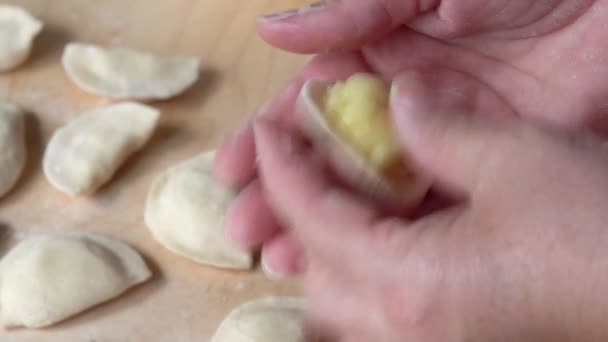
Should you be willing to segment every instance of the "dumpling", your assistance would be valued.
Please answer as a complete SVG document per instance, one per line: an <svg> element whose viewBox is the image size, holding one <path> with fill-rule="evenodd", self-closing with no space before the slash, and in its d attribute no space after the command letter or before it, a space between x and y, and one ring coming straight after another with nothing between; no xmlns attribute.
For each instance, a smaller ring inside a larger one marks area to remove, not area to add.
<svg viewBox="0 0 608 342"><path fill-rule="evenodd" d="M0 196L5 195L14 187L23 171L26 161L26 157L25 120L25 116L21 109L14 105L9 103L0 103Z"/></svg>
<svg viewBox="0 0 608 342"><path fill-rule="evenodd" d="M294 297L266 297L268 298L259 299L246 303L232 311L223 321L210 342L303 342L307 340L302 321L302 316L304 304L302 299Z"/></svg>
<svg viewBox="0 0 608 342"><path fill-rule="evenodd" d="M74 120L56 131L48 143L43 162L44 173L51 184L61 191L71 196L83 195L93 193L102 185L109 181L117 170L130 155L140 149L147 143L155 129L160 115L159 111L153 108L133 102L124 102L94 109L83 113Z"/></svg>
<svg viewBox="0 0 608 342"><path fill-rule="evenodd" d="M17 327L40 328L54 324L96 305L118 296L126 290L149 279L151 272L139 254L125 243L96 234L80 232L66 232L68 233L47 234L28 238L17 245L0 261L0 321L3 327Z"/></svg>
<svg viewBox="0 0 608 342"><path fill-rule="evenodd" d="M214 180L212 176L212 167L214 152L207 152L171 168L159 176L153 183L149 192L145 212L145 221L155 239L170 251L201 264L230 269L249 269L252 265L252 257L250 253L235 246L224 234L223 225L225 213L229 205L235 196L234 192Z"/></svg>
<svg viewBox="0 0 608 342"><path fill-rule="evenodd" d="M26 61L30 54L34 39L42 31L43 24L27 12L19 7L8 5L0 5L0 72L12 70Z"/></svg>
<svg viewBox="0 0 608 342"><path fill-rule="evenodd" d="M71 43L66 46L62 59L63 65L70 79L84 90L95 94L113 98L146 100L161 99L167 99L182 93L198 80L200 63L198 59L193 57L173 56L159 56L136 50L118 47L105 47L80 43Z"/></svg>

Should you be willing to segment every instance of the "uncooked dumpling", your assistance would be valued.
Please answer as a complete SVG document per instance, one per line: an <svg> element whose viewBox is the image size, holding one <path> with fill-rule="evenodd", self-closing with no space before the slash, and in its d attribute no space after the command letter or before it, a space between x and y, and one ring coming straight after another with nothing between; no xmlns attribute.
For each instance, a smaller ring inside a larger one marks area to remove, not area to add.
<svg viewBox="0 0 608 342"><path fill-rule="evenodd" d="M29 57L33 41L42 29L43 24L24 10L18 7L7 5L0 5L0 71L7 71L13 69L23 63Z"/></svg>
<svg viewBox="0 0 608 342"><path fill-rule="evenodd" d="M302 321L302 315L304 307L303 300L299 298L289 297L269 297L248 302L232 311L223 321L210 342L302 342L306 341L306 337Z"/></svg>
<svg viewBox="0 0 608 342"><path fill-rule="evenodd" d="M74 120L56 131L49 142L43 161L44 172L50 183L63 192L71 196L90 194L109 181L117 170L130 155L144 146L150 138L157 124L160 114L156 109L133 102L127 102L94 109L83 113Z"/></svg>
<svg viewBox="0 0 608 342"><path fill-rule="evenodd" d="M119 295L129 288L150 278L151 273L144 261L138 253L125 243L92 233L76 232L49 234L32 237L23 241L10 251L0 262L0 321L3 327L18 327L39 328L54 324Z"/></svg>
<svg viewBox="0 0 608 342"><path fill-rule="evenodd" d="M121 99L166 99L182 93L198 80L200 62L197 58L180 56L158 56L146 52L118 47L105 47L80 43L70 43L65 48L62 60L65 69L68 75L79 87L94 94Z"/></svg>
<svg viewBox="0 0 608 342"><path fill-rule="evenodd" d="M145 213L145 220L155 239L172 252L202 264L223 268L234 269L249 269L253 263L251 254L237 247L225 236L223 228L225 212L235 196L234 192L215 181L212 177L213 152L206 152L190 160L181 163L164 172L153 182L148 196Z"/></svg>
<svg viewBox="0 0 608 342"><path fill-rule="evenodd" d="M20 108L12 104L0 102L0 196L4 195L11 190L16 183L23 171L26 160L25 122L24 115Z"/></svg>

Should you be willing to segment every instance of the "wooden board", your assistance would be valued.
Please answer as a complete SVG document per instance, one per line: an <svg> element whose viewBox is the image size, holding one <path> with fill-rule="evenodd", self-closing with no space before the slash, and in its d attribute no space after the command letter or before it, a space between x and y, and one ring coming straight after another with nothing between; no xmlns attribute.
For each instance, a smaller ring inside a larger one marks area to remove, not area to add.
<svg viewBox="0 0 608 342"><path fill-rule="evenodd" d="M259 270L249 273L232 273L203 267L169 253L153 240L143 222L143 205L148 188L153 178L170 165L212 147L245 116L253 112L285 83L305 61L306 57L287 54L269 47L258 38L254 29L255 16L273 10L301 5L307 1L293 0L15 0L0 2L17 4L29 10L47 24L36 44L32 58L16 71L0 76L0 99L9 99L23 106L31 113L28 128L29 159L27 171L14 191L0 201L1 248L3 253L17 241L31 234L76 229L99 232L128 241L145 255L155 271L155 278L150 282L129 292L123 296L49 329L37 331L18 330L0 333L0 342L20 341L207 341L225 315L243 301L264 295L297 293L296 282L275 282L267 280ZM106 99L85 93L69 81L59 63L64 44L71 40L120 45L170 54L200 55L203 67L200 81L184 95L155 105L163 111L163 120L152 142L121 169L112 182L91 198L71 200L48 184L41 170L41 154L53 130L86 109L107 103Z"/></svg>

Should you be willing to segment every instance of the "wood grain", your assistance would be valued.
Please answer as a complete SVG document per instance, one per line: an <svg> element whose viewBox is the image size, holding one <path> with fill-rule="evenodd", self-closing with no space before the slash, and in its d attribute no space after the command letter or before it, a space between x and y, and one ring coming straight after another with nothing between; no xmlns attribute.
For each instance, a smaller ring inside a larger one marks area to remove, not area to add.
<svg viewBox="0 0 608 342"><path fill-rule="evenodd" d="M200 266L169 253L153 240L143 222L143 205L148 188L153 178L167 167L212 147L246 115L253 112L285 83L305 61L306 57L287 54L266 45L256 35L254 25L255 15L279 9L299 6L308 1L288 0L63 0L15 0L1 2L20 5L44 21L46 26L36 43L32 58L18 70L0 76L0 99L10 99L29 111L28 130L29 157L27 171L15 190L0 201L0 246L2 254L17 241L31 234L74 229L95 231L127 241L144 254L155 271L154 281L128 292L123 296L49 329L35 331L19 330L0 333L0 341L175 341L208 341L221 320L231 309L244 301L263 295L297 293L297 283L268 281L259 271L248 273L226 272ZM164 113L159 130L148 147L129 161L109 184L93 197L71 200L50 186L41 172L41 157L45 145L53 131L83 110L106 103L106 99L85 93L69 81L59 62L64 45L72 40L127 46L162 53L200 56L203 67L200 81L184 95L169 101L154 103Z"/></svg>

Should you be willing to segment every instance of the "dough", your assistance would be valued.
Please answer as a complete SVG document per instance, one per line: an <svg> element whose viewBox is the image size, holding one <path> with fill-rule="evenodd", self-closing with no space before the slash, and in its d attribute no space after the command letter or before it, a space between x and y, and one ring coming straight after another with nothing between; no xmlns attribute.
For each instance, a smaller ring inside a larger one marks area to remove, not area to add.
<svg viewBox="0 0 608 342"><path fill-rule="evenodd" d="M150 279L151 273L141 256L125 243L92 233L76 232L49 234L32 237L23 241L10 251L0 262L0 321L3 327L17 327L40 328L54 324L85 310L119 295L129 288Z"/></svg>
<svg viewBox="0 0 608 342"><path fill-rule="evenodd" d="M124 102L94 109L83 113L74 120L56 131L48 144L43 161L44 172L50 183L63 192L71 196L90 194L111 179L113 175L121 165L130 155L144 146L152 135L160 115L159 110L133 102Z"/></svg>
<svg viewBox="0 0 608 342"><path fill-rule="evenodd" d="M153 183L149 192L145 212L145 220L155 239L172 252L202 264L229 269L249 269L252 265L252 257L250 253L240 249L231 243L224 234L223 225L225 213L235 194L231 190L216 182L211 176L214 152L207 152L171 168L159 176Z"/></svg>
<svg viewBox="0 0 608 342"><path fill-rule="evenodd" d="M21 8L9 5L0 5L0 71L8 71L13 69L20 65L29 57L33 41L42 29L43 25L40 21L33 17L27 12Z"/></svg>
<svg viewBox="0 0 608 342"><path fill-rule="evenodd" d="M66 46L62 59L63 65L69 77L81 88L95 94L115 98L126 99L168 99L184 91L198 80L200 62L195 57L170 56L156 56L146 52L117 47L107 47L78 43L71 43Z"/></svg>
<svg viewBox="0 0 608 342"><path fill-rule="evenodd" d="M0 102L0 197L9 192L15 185L23 171L26 161L25 121L25 117L21 109L12 104Z"/></svg>
<svg viewBox="0 0 608 342"><path fill-rule="evenodd" d="M305 334L301 318L304 306L303 299L292 297L269 297L267 298L259 299L246 303L232 311L223 321L210 342L302 342L306 341Z"/></svg>

